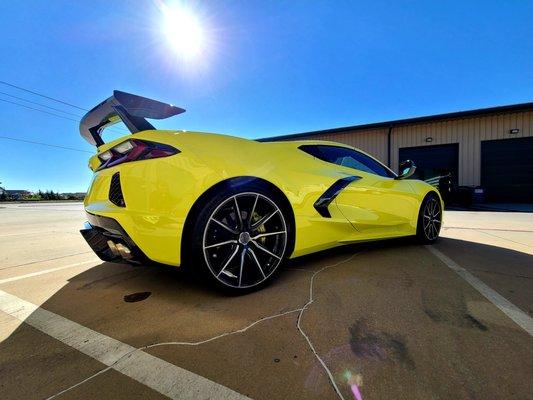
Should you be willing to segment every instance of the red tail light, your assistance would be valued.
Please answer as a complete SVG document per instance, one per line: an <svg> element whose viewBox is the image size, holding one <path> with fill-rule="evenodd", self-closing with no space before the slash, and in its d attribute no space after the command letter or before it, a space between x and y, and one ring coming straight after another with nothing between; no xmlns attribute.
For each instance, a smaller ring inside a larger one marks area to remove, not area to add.
<svg viewBox="0 0 533 400"><path fill-rule="evenodd" d="M153 142L144 141L136 139L129 139L100 154L99 157L102 163L98 169L103 169L127 162L171 156L180 152L179 150L169 145Z"/></svg>

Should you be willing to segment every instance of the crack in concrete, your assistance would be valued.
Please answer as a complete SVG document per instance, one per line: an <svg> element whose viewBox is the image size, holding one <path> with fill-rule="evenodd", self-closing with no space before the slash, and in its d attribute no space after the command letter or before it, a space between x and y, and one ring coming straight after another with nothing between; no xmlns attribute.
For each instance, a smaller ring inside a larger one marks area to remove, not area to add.
<svg viewBox="0 0 533 400"><path fill-rule="evenodd" d="M326 270L340 265L344 263L348 262L354 258L358 254L353 254L353 255L344 260L340 261L336 263L322 268L313 273L310 282L309 299L308 301L301 310L298 316L297 323L297 329L306 340L311 350L317 359L324 369L335 391L341 400L345 400L340 390L337 385L333 376L326 364L317 352L312 342L309 337L304 331L301 326L301 321L303 314L308 307L314 302L313 290L314 286L314 281L317 275L322 272Z"/></svg>
<svg viewBox="0 0 533 400"><path fill-rule="evenodd" d="M311 273L314 271L310 270L309 270L301 268L285 268L285 270L293 271L306 272Z"/></svg>
<svg viewBox="0 0 533 400"><path fill-rule="evenodd" d="M443 230L451 229L462 230L470 230L475 231L480 233L507 241L531 248L532 246L527 244L510 239L488 232L486 231L509 232L514 232L529 233L533 232L533 231L525 230L502 229L494 228L478 228L456 227L443 227Z"/></svg>
<svg viewBox="0 0 533 400"><path fill-rule="evenodd" d="M198 346L228 336L245 332L261 322L284 316L292 313L299 312L297 319L297 329L307 342L311 350L324 369L335 391L341 400L345 400L338 387L332 374L326 364L317 352L313 344L308 336L301 327L301 320L304 312L314 301L313 288L314 290L314 280L318 274L326 270L343 264L353 259L358 254L354 254L347 258L334 264L326 266L314 272L310 279L309 294L308 300L303 307L259 318L259 319L240 329L232 331L225 332L210 338L204 340L193 342L163 342L146 345L135 349L121 357L111 365L103 369L75 384L47 398L47 400L54 399L75 388L112 369L123 360L137 352L156 347L172 345L185 346ZM302 271L311 272L303 269L299 269Z"/></svg>
<svg viewBox="0 0 533 400"><path fill-rule="evenodd" d="M484 234L488 236L490 236L504 240L521 245L526 247L530 248L533 247L527 244L510 239L497 235L496 235L492 233L486 232L484 230L480 229L477 230L477 231Z"/></svg>
<svg viewBox="0 0 533 400"><path fill-rule="evenodd" d="M109 366L105 368L88 377L81 381L53 395L46 398L46 400L54 399L71 390L79 386L108 371L113 368L111 367L113 366ZM127 353L130 354L132 353Z"/></svg>
<svg viewBox="0 0 533 400"><path fill-rule="evenodd" d="M533 233L533 231L531 230L510 229L494 228L471 227L463 227L449 226L445 226L441 229L447 230L446 229L468 230L482 230L493 231L514 232Z"/></svg>
<svg viewBox="0 0 533 400"><path fill-rule="evenodd" d="M243 333L257 324L261 322L279 317L293 313L300 312L303 308L299 308L269 316L260 318L247 326L238 330L226 332L205 340L196 342L165 342L157 343L145 346L139 350L141 350L156 347L170 345L198 346L221 338L227 336L239 333Z"/></svg>
<svg viewBox="0 0 533 400"><path fill-rule="evenodd" d="M49 261L53 261L66 258L72 257L77 255L81 255L91 253L95 254L94 253L91 249L91 251L82 252L78 253L75 253L63 256L41 260L26 263L22 264L14 265L9 266L0 268L0 270L4 270L7 269L20 267L30 265L47 262Z"/></svg>
<svg viewBox="0 0 533 400"><path fill-rule="evenodd" d="M528 276L516 274L512 274L501 272L482 269L470 268L470 270L480 272L491 274L495 274L515 278L529 279L533 279L533 277L532 276Z"/></svg>
<svg viewBox="0 0 533 400"><path fill-rule="evenodd" d="M117 360L111 365L99 371L77 383L47 398L47 400L53 399L81 385L106 372L112 369L124 359L139 351L142 351L151 348L160 346L173 345L196 346L200 345L231 335L244 332L256 325L262 322L293 313L300 312L302 308L295 309L272 315L261 318L238 330L225 332L205 340L194 342L161 342L143 346L135 349L125 354Z"/></svg>

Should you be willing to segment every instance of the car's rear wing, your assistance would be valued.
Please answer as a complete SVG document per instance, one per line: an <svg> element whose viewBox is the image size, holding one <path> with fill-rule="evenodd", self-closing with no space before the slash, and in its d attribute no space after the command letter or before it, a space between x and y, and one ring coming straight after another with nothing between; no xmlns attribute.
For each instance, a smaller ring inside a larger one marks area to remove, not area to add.
<svg viewBox="0 0 533 400"><path fill-rule="evenodd" d="M116 123L122 121L131 133L147 130L156 129L144 118L155 119L164 119L185 112L185 110L175 106L132 94L115 90L112 96L102 102L89 111L80 121L80 130L81 136L91 144L97 146L105 144L101 136L104 129Z"/></svg>

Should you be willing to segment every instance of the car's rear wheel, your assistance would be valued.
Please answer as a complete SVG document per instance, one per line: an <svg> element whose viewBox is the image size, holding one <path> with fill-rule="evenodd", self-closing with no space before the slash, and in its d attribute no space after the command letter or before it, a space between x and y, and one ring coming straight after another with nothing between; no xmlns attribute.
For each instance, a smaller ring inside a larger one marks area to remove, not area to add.
<svg viewBox="0 0 533 400"><path fill-rule="evenodd" d="M194 255L195 261L202 264L204 274L219 287L241 292L257 289L265 284L275 276L286 254L288 248L289 232L290 226L279 201L267 190L258 185L254 187L229 190L217 195L209 201L200 213L193 231Z"/></svg>
<svg viewBox="0 0 533 400"><path fill-rule="evenodd" d="M419 213L417 232L417 239L424 244L432 244L438 239L442 222L442 215L441 202L436 194L430 193L426 197L422 203Z"/></svg>

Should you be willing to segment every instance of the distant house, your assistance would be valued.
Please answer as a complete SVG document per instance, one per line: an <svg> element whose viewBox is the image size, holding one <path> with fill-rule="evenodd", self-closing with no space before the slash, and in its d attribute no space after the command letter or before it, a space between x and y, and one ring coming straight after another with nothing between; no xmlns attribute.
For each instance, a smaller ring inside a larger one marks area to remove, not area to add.
<svg viewBox="0 0 533 400"><path fill-rule="evenodd" d="M10 199L18 200L29 196L31 195L31 192L27 190L4 190L7 197Z"/></svg>
<svg viewBox="0 0 533 400"><path fill-rule="evenodd" d="M63 193L60 195L63 199L76 200L84 200L86 193L84 192L76 192L72 193Z"/></svg>

